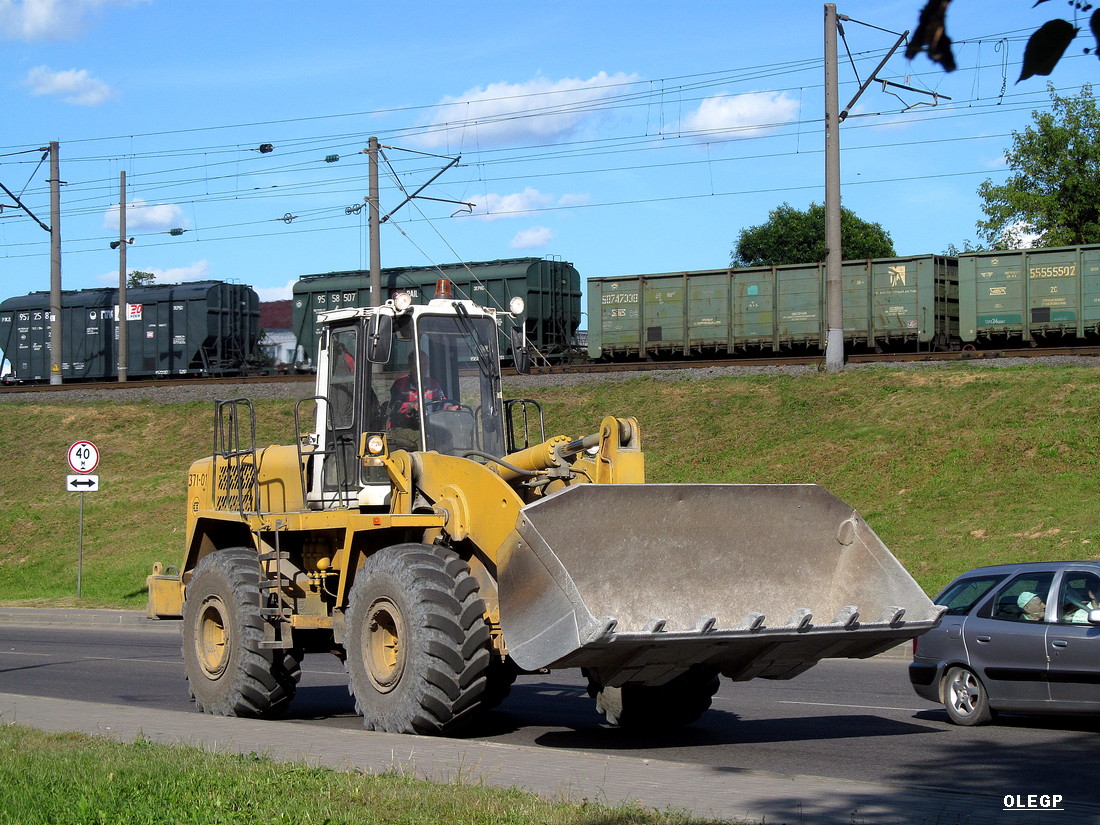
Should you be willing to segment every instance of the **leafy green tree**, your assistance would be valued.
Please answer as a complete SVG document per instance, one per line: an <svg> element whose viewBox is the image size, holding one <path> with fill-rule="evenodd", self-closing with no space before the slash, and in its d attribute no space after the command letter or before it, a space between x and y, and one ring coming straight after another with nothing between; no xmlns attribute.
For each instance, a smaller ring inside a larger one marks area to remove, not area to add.
<svg viewBox="0 0 1100 825"><path fill-rule="evenodd" d="M130 272L127 278L127 287L136 287L151 286L155 284L156 274L149 272L135 270Z"/></svg>
<svg viewBox="0 0 1100 825"><path fill-rule="evenodd" d="M993 246L999 248L1017 248L1034 239L1039 247L1100 243L1100 113L1091 86L1085 85L1078 96L1061 97L1048 85L1053 104L1052 111L1032 112L1033 125L1013 134L1011 149L1006 152L1007 163L1012 173L1003 184L995 184L989 178L978 187L987 219L978 222L978 231Z"/></svg>
<svg viewBox="0 0 1100 825"><path fill-rule="evenodd" d="M824 261L827 255L825 244L825 207L812 202L807 210L798 210L785 203L769 212L769 220L762 224L742 229L731 255L731 266L751 266L811 263ZM880 257L894 257L896 253L890 235L877 223L870 223L859 218L852 211L842 207L841 214L842 258L849 260Z"/></svg>
<svg viewBox="0 0 1100 825"><path fill-rule="evenodd" d="M992 251L995 247L972 243L970 239L964 239L962 247L957 246L955 243L949 243L947 247L941 255L956 257L962 254L973 252Z"/></svg>

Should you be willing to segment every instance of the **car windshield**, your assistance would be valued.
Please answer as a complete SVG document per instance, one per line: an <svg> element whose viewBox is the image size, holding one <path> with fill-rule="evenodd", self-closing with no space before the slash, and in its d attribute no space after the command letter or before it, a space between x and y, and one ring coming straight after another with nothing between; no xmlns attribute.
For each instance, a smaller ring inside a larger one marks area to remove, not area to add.
<svg viewBox="0 0 1100 825"><path fill-rule="evenodd" d="M966 615L973 607L991 588L1004 579L1004 574L965 578L955 582L943 591L935 600L936 604L947 606L947 615Z"/></svg>

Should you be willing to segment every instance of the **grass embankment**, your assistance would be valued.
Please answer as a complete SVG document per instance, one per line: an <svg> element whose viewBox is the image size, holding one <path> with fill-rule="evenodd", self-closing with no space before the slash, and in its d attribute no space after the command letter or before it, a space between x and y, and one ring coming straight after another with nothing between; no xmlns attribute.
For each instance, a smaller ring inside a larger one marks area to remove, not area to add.
<svg viewBox="0 0 1100 825"><path fill-rule="evenodd" d="M703 825L698 818L637 808L549 802L524 791L486 788L473 776L470 783L434 784L395 774L375 776L277 764L263 757L210 754L193 748L159 746L142 741L121 745L76 734L47 734L16 726L0 727L0 825L210 825L386 823L392 825L453 825L459 823L498 825Z"/></svg>
<svg viewBox="0 0 1100 825"><path fill-rule="evenodd" d="M650 480L660 482L817 482L856 508L930 594L959 572L985 563L1100 557L1100 531L1095 514L1096 465L1100 444L1100 373L1080 367L988 368L964 365L922 370L849 370L838 375L754 376L699 381L646 378L522 392L544 403L549 432L580 436L594 431L603 414L634 415L641 421ZM51 403L0 403L0 448L8 458L0 482L0 602L11 605L143 607L145 577L153 562L178 563L182 544L185 476L190 461L211 451L212 412L209 404L101 403L74 405ZM101 450L101 492L85 495L83 598L76 599L78 495L64 491L66 447L80 438L94 441ZM292 402L257 402L258 443L290 443L293 433Z"/></svg>

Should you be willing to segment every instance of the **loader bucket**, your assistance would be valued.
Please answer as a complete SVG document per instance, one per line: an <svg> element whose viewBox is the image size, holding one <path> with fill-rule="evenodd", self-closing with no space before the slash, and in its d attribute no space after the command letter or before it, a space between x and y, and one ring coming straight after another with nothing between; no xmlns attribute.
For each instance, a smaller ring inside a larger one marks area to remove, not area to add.
<svg viewBox="0 0 1100 825"><path fill-rule="evenodd" d="M732 679L792 678L823 658L870 657L938 625L942 608L935 606L856 511L817 485L577 484L524 507L499 565L501 624L510 655L522 669L583 667L599 669L604 684L661 684L695 664L713 664Z"/></svg>

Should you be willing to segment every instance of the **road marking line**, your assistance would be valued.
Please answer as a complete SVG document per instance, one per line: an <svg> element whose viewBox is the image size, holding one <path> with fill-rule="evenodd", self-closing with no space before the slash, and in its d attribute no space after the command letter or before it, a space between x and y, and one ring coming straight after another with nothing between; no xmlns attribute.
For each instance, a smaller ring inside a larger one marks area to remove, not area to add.
<svg viewBox="0 0 1100 825"><path fill-rule="evenodd" d="M825 707L830 707L860 709L889 710L907 712L918 712L923 709L906 708L879 706L866 706L846 704L837 704L790 700L779 700L780 704L811 705Z"/></svg>

